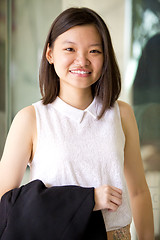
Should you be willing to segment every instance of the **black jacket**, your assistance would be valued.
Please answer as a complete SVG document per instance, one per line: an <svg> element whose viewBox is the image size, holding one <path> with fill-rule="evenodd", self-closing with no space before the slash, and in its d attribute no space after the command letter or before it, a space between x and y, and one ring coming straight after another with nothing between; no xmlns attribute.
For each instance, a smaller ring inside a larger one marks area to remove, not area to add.
<svg viewBox="0 0 160 240"><path fill-rule="evenodd" d="M19 188L11 190L5 194L3 196L0 203L0 239L3 240L105 240L107 239L105 227L101 211L93 212L94 204L94 188L84 188L76 186L64 186L47 188L40 180L35 180Z"/></svg>

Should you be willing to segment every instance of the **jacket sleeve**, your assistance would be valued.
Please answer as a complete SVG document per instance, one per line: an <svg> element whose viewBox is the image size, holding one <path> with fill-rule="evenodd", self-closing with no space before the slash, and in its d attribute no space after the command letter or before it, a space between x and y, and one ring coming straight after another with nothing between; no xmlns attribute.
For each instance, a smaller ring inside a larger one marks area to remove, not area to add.
<svg viewBox="0 0 160 240"><path fill-rule="evenodd" d="M2 197L0 205L0 239L3 240L40 240L44 239L49 240L85 240L93 239L102 240L107 239L102 215L100 211L93 212L94 204L94 188L85 188L77 186L64 186L47 188L41 180L35 180L19 188L14 189L8 192ZM96 224L98 227L95 228Z"/></svg>

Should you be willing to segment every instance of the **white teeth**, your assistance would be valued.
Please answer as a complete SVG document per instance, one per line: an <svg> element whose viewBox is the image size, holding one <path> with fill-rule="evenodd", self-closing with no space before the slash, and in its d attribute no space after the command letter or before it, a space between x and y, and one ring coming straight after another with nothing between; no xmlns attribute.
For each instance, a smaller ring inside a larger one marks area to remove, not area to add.
<svg viewBox="0 0 160 240"><path fill-rule="evenodd" d="M81 74L89 74L91 72L77 70L71 70L72 73Z"/></svg>

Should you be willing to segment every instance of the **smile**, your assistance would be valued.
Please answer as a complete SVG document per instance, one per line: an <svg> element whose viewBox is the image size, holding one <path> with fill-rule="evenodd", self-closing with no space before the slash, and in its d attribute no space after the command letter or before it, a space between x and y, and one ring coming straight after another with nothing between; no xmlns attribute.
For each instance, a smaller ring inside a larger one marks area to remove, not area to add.
<svg viewBox="0 0 160 240"><path fill-rule="evenodd" d="M87 71L82 71L84 70L80 71L82 70L70 70L71 73L80 74L91 74L91 72Z"/></svg>

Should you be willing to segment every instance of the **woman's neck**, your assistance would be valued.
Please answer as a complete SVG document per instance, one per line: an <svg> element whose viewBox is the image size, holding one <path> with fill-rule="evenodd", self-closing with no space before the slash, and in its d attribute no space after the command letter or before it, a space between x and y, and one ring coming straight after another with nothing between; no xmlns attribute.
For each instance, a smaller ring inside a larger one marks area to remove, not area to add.
<svg viewBox="0 0 160 240"><path fill-rule="evenodd" d="M71 91L71 92L67 94L60 90L59 96L63 101L72 106L78 109L84 110L85 109L90 105L93 100L93 97L91 91L84 91L82 89L75 91Z"/></svg>

